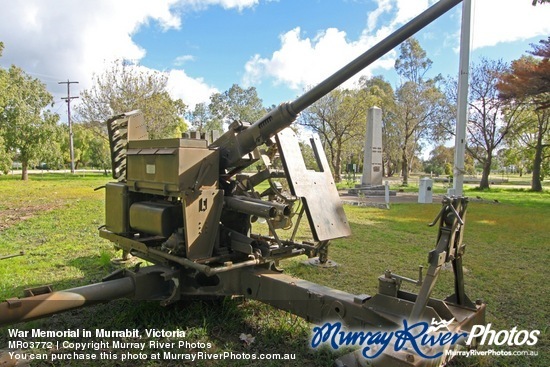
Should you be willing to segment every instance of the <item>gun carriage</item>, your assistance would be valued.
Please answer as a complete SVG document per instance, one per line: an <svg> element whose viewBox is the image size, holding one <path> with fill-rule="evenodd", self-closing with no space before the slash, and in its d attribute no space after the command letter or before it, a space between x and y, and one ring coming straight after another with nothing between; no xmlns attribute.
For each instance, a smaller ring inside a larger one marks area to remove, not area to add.
<svg viewBox="0 0 550 367"><path fill-rule="evenodd" d="M449 331L469 331L473 325L484 323L485 304L471 302L465 294L462 270L463 245L462 241L467 199L460 197L446 198L436 222L440 225L436 247L429 255L429 267L425 279L413 280L386 271L379 279L379 293L373 296L350 294L286 275L277 268L279 260L302 255L318 258L321 264L327 261L330 240L349 236L351 232L319 138L312 138L311 142L317 166L315 170L307 169L295 134L290 127L299 113L456 5L461 0L441 0L385 39L294 101L282 104L252 124L235 120L220 137L195 134L178 139L149 140L140 111L117 115L107 121L112 157L113 177L117 180L106 185L106 221L98 235L111 241L126 255L133 255L154 264L134 270L120 270L108 276L100 283L58 292L49 289L35 290L32 296L9 300L0 304L0 325L33 319L95 302L123 298L142 300L159 300L164 305L189 297L243 295L291 312L313 323L320 323L325 320L337 320L350 327L373 329L391 329L402 324L404 319L446 321ZM376 366L397 366L442 365L447 361L445 356L434 361L417 358L409 351L388 351L372 363ZM455 277L455 293L444 300L431 299L431 292L444 263L452 263ZM296 227L307 222L313 238L309 241L296 241ZM342 358L338 363L342 366L364 365L365 360L356 353ZM264 219L269 231L268 236L251 233L251 222ZM400 289L403 281L411 281L421 286L418 295ZM244 169L261 160L264 168L254 174L242 174ZM254 188L266 181L269 188L260 193ZM286 239L279 233L290 228L290 234ZM281 161L282 171L275 166L275 161ZM285 190L279 181L287 182Z"/></svg>

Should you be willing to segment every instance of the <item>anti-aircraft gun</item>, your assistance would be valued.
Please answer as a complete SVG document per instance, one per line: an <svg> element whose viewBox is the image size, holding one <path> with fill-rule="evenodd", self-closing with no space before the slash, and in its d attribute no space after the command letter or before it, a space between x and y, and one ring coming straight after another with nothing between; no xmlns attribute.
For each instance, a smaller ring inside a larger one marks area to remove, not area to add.
<svg viewBox="0 0 550 367"><path fill-rule="evenodd" d="M147 136L142 114L138 111L115 116L107 121L111 147L113 176L117 180L106 185L106 223L99 231L100 236L111 241L126 255L133 255L154 264L134 270L120 270L106 277L103 282L59 292L43 289L26 298L8 300L0 305L0 325L33 319L97 301L125 298L144 300L159 299L164 306L188 297L242 295L289 311L314 323L336 319L351 327L389 329L402 325L403 320L434 320L450 331L468 332L473 325L484 323L485 305L472 303L464 293L462 270L462 236L467 202L466 198L445 198L439 217L439 234L436 248L429 255L430 265L425 279L413 280L387 272L380 277L379 293L373 296L346 293L283 274L277 267L280 260L301 255L315 256L322 265L327 261L329 241L350 235L350 229L318 137L311 140L316 166L313 170L307 169L295 133L289 128L299 113L456 5L461 0L441 0L391 35L294 101L282 104L254 123L234 121L224 135L207 137L197 133L178 139L149 140ZM387 349L373 364L377 366L397 366L440 365L446 361L445 354L434 360L423 360L410 351ZM429 298L442 265L452 261L455 277L455 293L445 300ZM304 213L313 237L312 241L296 241L297 225L305 222ZM410 281L422 286L418 295L400 290L402 281ZM265 220L268 235L252 234L251 222ZM353 355L339 361L340 365L360 365L362 356ZM244 169L257 163L261 158L264 167L254 174L242 174ZM269 183L263 193L254 189L263 182ZM280 233L291 228L291 234L285 239ZM283 170L277 168L276 161L281 161ZM286 181L286 190L280 183Z"/></svg>

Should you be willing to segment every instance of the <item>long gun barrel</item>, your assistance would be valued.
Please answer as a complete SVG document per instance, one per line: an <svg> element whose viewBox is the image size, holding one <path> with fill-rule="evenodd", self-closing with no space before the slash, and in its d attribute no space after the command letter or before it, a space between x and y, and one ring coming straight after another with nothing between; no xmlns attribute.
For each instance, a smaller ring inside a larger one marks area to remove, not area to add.
<svg viewBox="0 0 550 367"><path fill-rule="evenodd" d="M2 326L43 317L93 304L111 301L116 299L125 298L138 300L165 299L170 293L170 282L166 282L165 269L155 266L150 266L133 271L126 269L118 271L105 278L102 282L60 291L52 291L49 286L40 287L27 291L24 298L13 298L0 303L0 327Z"/></svg>
<svg viewBox="0 0 550 367"><path fill-rule="evenodd" d="M234 135L225 134L212 145L219 147L221 151L220 169L225 169L236 166L243 156L249 153L283 129L291 125L299 113L381 57L462 1L463 0L441 0L410 21L399 29L310 90L292 102L283 103L247 128Z"/></svg>
<svg viewBox="0 0 550 367"><path fill-rule="evenodd" d="M10 299L5 302L0 303L0 326L8 325L14 323L30 320L51 315L72 309L82 307L95 302L104 302L125 297L132 294L134 290L133 282L131 278L121 278L110 282L93 284L66 290L36 295L18 299Z"/></svg>

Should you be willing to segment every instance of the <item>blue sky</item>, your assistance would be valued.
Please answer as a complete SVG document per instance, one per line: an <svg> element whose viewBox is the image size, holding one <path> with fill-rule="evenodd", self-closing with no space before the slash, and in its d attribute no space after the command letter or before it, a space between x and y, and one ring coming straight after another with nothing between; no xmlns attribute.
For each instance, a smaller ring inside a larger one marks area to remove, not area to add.
<svg viewBox="0 0 550 367"><path fill-rule="evenodd" d="M17 65L44 82L56 98L56 109L65 120L62 98L67 91L57 82L68 79L80 81L79 85L72 85L73 94L90 87L93 74L100 73L109 60L120 58L135 60L143 67L168 73L170 93L190 105L207 100L211 93L227 90L233 83L256 87L266 106L295 98L308 86L318 82L435 2L431 0L168 0L161 1L131 0L36 0L18 1L0 0L0 40L6 45L0 66ZM472 62L478 61L481 56L508 61L518 58L534 43L550 34L550 5L531 7L531 0L474 0ZM432 74L456 75L458 71L458 50L461 4L416 36L433 61ZM366 75L383 75L395 85L398 81L392 65L398 53L394 51L365 71Z"/></svg>

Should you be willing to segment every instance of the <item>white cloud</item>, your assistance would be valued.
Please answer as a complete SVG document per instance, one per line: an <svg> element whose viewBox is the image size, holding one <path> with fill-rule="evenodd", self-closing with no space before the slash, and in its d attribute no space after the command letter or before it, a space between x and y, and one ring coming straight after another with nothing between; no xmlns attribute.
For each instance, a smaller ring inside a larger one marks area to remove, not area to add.
<svg viewBox="0 0 550 367"><path fill-rule="evenodd" d="M302 38L299 26L281 35L281 47L268 58L255 55L247 62L243 79L243 85L259 84L263 79L272 78L275 84L284 84L295 90L300 90L312 85L317 84L336 71L388 36L396 29L412 19L438 0L375 0L378 7L367 16L366 22L367 26L357 40L349 40L345 32L334 28L330 28L320 32L313 38ZM396 51L390 51L343 85L349 87L362 76L370 77L375 71L393 69L396 55ZM378 27L382 16L390 14L390 21Z"/></svg>
<svg viewBox="0 0 550 367"><path fill-rule="evenodd" d="M235 8L240 11L246 8L251 7L258 4L259 0L183 0L186 6L190 6L197 10L206 8L213 5L218 5L226 9L230 9Z"/></svg>
<svg viewBox="0 0 550 367"><path fill-rule="evenodd" d="M550 6L544 5L533 7L529 1L525 0L472 0L473 21L472 26L473 49L496 45L502 43L528 39L540 35L544 36L550 33ZM389 24L391 29L396 28L410 20L429 6L433 5L438 0L374 0L377 4L377 8L368 15L368 28L364 31L374 31L381 15L392 12L392 18ZM460 32L451 30L450 34L458 39ZM461 8L462 4L456 7Z"/></svg>
<svg viewBox="0 0 550 367"><path fill-rule="evenodd" d="M168 91L173 98L181 98L188 107L192 110L197 103L208 101L211 94L219 92L216 88L207 85L202 78L192 78L187 75L184 70L175 69L168 72Z"/></svg>
<svg viewBox="0 0 550 367"><path fill-rule="evenodd" d="M420 0L413 0L415 1L407 0L394 0L397 10L395 17L392 22L391 21L392 26L398 26L404 24L416 16L429 7L430 3L434 3L436 1Z"/></svg>
<svg viewBox="0 0 550 367"><path fill-rule="evenodd" d="M157 7L147 0L135 1L126 0L118 1L101 0L92 2L82 1L51 1L29 0L24 2L12 2L2 5L0 16L0 33L5 44L5 51L2 63L16 63L28 72L48 75L55 79L78 78L86 85L93 71L99 72L104 62L119 58L140 60L146 52L132 41L131 36L139 27L151 20L158 22L165 29L180 27L180 19L170 10L174 2L161 2Z"/></svg>
<svg viewBox="0 0 550 367"><path fill-rule="evenodd" d="M318 83L332 73L412 19L438 0L373 0L377 7L367 15L366 26L358 40L348 40L345 31L332 28L321 31L313 38L303 38L299 27L288 31L280 36L281 42L280 48L267 58L256 54L247 62L243 79L245 85L257 84L266 79L271 79L276 84L285 84L296 91ZM531 6L530 1L508 0L473 0L473 49L502 43L531 38L538 35L546 35L550 33L550 6ZM368 67L363 74L370 75L377 69L392 69L397 53L393 51ZM451 24L444 38L446 46L458 46L460 20ZM433 37L433 34L425 37Z"/></svg>
<svg viewBox="0 0 550 367"><path fill-rule="evenodd" d="M392 8L392 0L376 0L377 4L377 8L373 11L368 14L367 23L367 31L372 31L376 29L379 18L382 14L389 12Z"/></svg>
<svg viewBox="0 0 550 367"><path fill-rule="evenodd" d="M181 55L177 57L176 57L174 61L174 65L178 66L182 66L184 64L189 61L194 61L195 59L196 58L192 55Z"/></svg>
<svg viewBox="0 0 550 367"><path fill-rule="evenodd" d="M313 38L302 38L299 26L281 35L281 47L268 58L255 55L247 62L243 79L243 85L259 84L264 78L272 78L275 84L284 84L295 90L300 90L320 82L386 37L394 30L420 13L437 0L412 1L408 0L376 0L377 6L367 17L367 26L357 41L349 40L345 32L334 28L330 28L320 32ZM393 68L396 53L393 51L376 61L344 85L349 87L361 76L372 76L373 70ZM387 13L392 13L391 22L376 29L381 17Z"/></svg>
<svg viewBox="0 0 550 367"><path fill-rule="evenodd" d="M545 5L531 6L531 1L505 0L474 0L472 9L473 17L473 26L472 33L473 49L497 45L497 44L528 39L537 36L544 36L545 39L550 32L550 5Z"/></svg>
<svg viewBox="0 0 550 367"><path fill-rule="evenodd" d="M275 84L284 84L295 90L299 90L317 84L361 54L374 44L375 38L362 37L357 41L349 41L345 32L330 28L318 34L313 38L302 38L299 26L281 36L281 46L279 50L274 52L270 58L265 58L255 55L245 66L245 75L242 82L245 86L259 83L264 77L273 78ZM361 75L371 75L371 70L377 68L393 68L393 61L386 57L377 61L350 82L355 81Z"/></svg>
<svg viewBox="0 0 550 367"><path fill-rule="evenodd" d="M5 47L0 63L5 67L16 64L32 75L41 79L58 99L66 92L57 82L69 78L80 82L79 86L74 86L75 93L91 86L91 80L94 73L99 74L110 61L117 59L128 59L140 62L147 52L132 40L132 36L143 26L153 22L163 30L178 29L182 26L180 12L198 7L206 7L216 5L226 8L242 9L256 4L258 0L167 0L161 1L139 0L96 0L92 1L56 0L32 0L18 1L0 0L0 39ZM195 87L203 81L188 77L184 79Z"/></svg>

